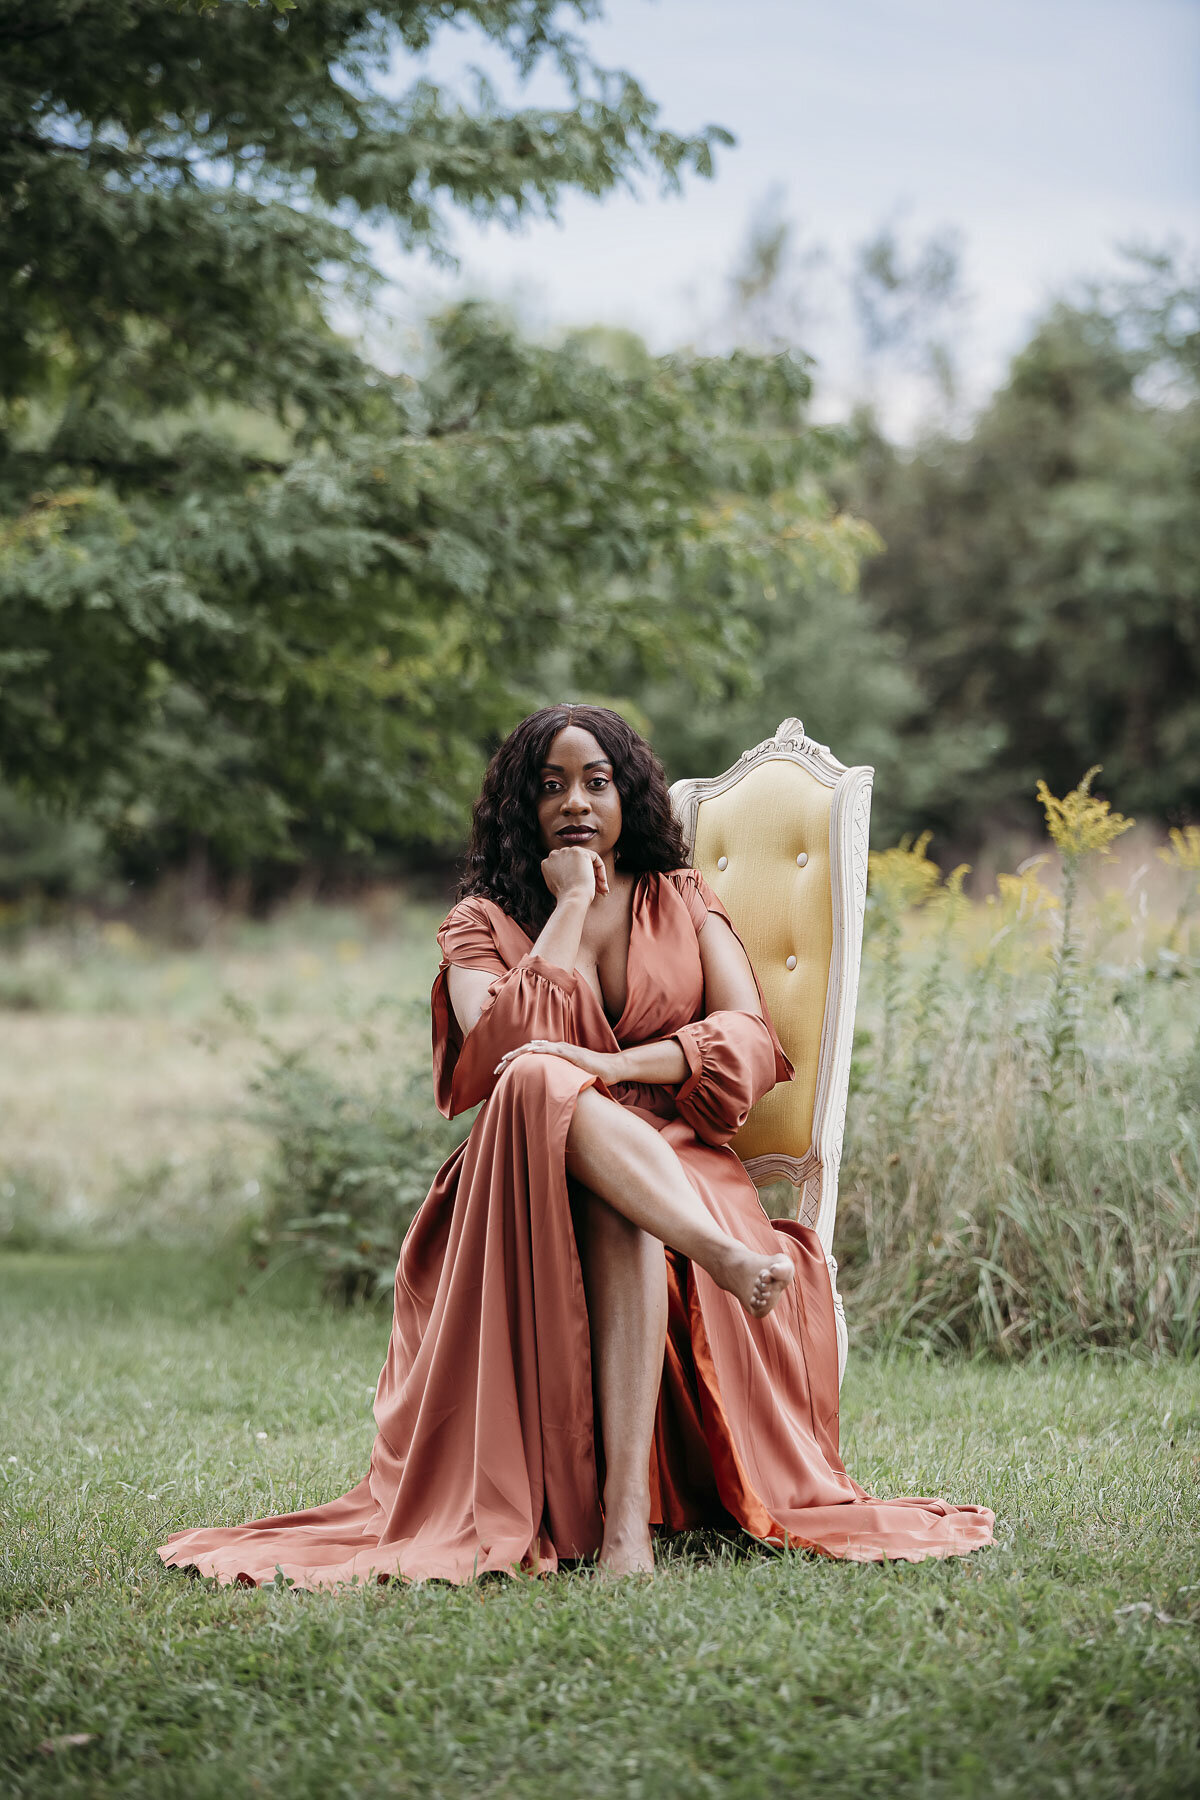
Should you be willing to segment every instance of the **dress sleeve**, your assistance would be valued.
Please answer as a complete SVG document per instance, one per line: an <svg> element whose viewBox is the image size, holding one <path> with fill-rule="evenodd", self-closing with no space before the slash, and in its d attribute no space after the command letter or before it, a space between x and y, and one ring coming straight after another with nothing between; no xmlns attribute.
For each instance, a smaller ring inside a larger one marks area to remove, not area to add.
<svg viewBox="0 0 1200 1800"><path fill-rule="evenodd" d="M794 1069L777 1036L758 977L751 964L763 1016L730 1009L716 1010L674 1032L688 1064L688 1075L675 1097L676 1109L705 1143L725 1145L744 1124L754 1103L781 1081L793 1079ZM697 870L681 871L676 883L699 934L711 911L724 919L738 941L742 941L719 898Z"/></svg>
<svg viewBox="0 0 1200 1800"><path fill-rule="evenodd" d="M441 1113L450 1118L488 1098L496 1083L495 1067L503 1053L536 1038L575 1042L573 1004L579 977L529 952L510 967L501 952L495 922L485 901L469 897L453 909L436 936L444 957L431 994L435 1101ZM447 973L451 964L482 970L494 976L481 1015L464 1039L450 1004Z"/></svg>

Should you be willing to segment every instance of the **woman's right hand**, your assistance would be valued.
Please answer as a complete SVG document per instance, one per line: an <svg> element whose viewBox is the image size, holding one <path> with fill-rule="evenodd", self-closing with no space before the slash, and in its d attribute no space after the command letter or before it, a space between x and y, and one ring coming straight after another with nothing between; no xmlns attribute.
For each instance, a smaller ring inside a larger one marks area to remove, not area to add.
<svg viewBox="0 0 1200 1800"><path fill-rule="evenodd" d="M589 904L596 896L608 894L607 872L603 861L598 853L578 845L568 845L552 849L542 862L541 867L546 885L557 901L583 899Z"/></svg>

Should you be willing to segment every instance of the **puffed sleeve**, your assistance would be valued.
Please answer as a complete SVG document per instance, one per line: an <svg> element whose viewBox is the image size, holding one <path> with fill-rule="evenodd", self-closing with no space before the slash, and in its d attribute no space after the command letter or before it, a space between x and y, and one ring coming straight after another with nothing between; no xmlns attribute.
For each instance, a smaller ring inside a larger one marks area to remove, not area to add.
<svg viewBox="0 0 1200 1800"><path fill-rule="evenodd" d="M471 897L457 904L436 934L444 957L431 994L435 1101L441 1113L450 1118L488 1098L496 1082L495 1066L505 1052L536 1038L575 1042L573 1003L579 977L529 952L510 966L501 949L497 919L489 902ZM464 1039L449 1001L447 971L452 963L494 974L481 1015Z"/></svg>
<svg viewBox="0 0 1200 1800"><path fill-rule="evenodd" d="M751 964L762 1014L726 1009L709 1012L706 1016L678 1029L673 1035L680 1044L688 1066L688 1075L675 1096L676 1109L705 1143L725 1145L744 1124L754 1103L781 1081L793 1079L794 1071L774 1028L763 991ZM738 942L742 941L719 898L697 870L680 871L675 882L699 934L711 912L723 918Z"/></svg>
<svg viewBox="0 0 1200 1800"><path fill-rule="evenodd" d="M780 1080L792 1077L790 1063L782 1076L778 1071L778 1059L786 1060L769 1023L751 1013L720 1009L674 1033L684 1053L690 1072L675 1096L676 1109L706 1144L725 1145L744 1124L754 1103Z"/></svg>

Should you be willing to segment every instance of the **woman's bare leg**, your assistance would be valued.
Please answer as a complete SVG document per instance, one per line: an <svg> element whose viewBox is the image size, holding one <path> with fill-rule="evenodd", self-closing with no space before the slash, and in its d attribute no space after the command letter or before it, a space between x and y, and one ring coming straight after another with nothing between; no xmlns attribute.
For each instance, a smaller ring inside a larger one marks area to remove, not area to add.
<svg viewBox="0 0 1200 1800"><path fill-rule="evenodd" d="M579 1093L566 1143L568 1172L633 1224L661 1240L703 1268L720 1286L734 1295L752 1317L766 1317L795 1275L791 1259L782 1253L769 1257L746 1247L716 1225L687 1178L675 1152L650 1123L591 1087Z"/></svg>
<svg viewBox="0 0 1200 1800"><path fill-rule="evenodd" d="M663 1369L667 1315L666 1266L662 1242L637 1227L590 1192L581 1196L581 1251L592 1338L594 1377L605 1464L604 1504L605 1524L599 1563L618 1575L654 1569L649 1524L649 1466L655 1416Z"/></svg>

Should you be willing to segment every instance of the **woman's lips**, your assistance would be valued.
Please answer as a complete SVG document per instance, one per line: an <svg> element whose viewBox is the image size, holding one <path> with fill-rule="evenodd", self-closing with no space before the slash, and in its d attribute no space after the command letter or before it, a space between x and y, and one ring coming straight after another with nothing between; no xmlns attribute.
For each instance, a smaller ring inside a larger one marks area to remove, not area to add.
<svg viewBox="0 0 1200 1800"><path fill-rule="evenodd" d="M563 839L584 840L596 836L595 828L577 827L561 828L556 835Z"/></svg>

